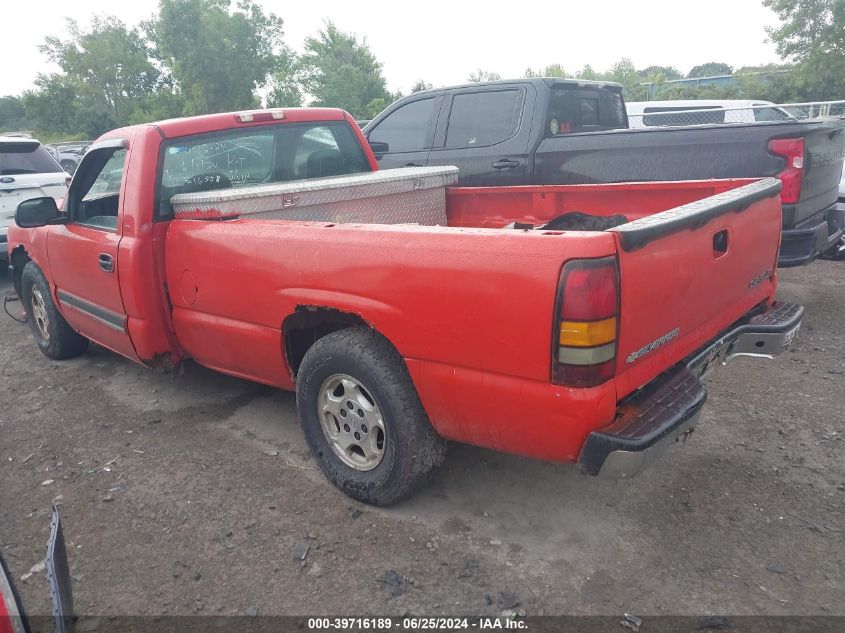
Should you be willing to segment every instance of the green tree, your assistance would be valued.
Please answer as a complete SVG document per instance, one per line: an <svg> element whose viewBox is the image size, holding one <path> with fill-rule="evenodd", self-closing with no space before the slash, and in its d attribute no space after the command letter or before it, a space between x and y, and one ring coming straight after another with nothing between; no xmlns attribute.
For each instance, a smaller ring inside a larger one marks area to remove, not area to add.
<svg viewBox="0 0 845 633"><path fill-rule="evenodd" d="M251 0L239 0L234 11L230 10L230 0L160 0L158 13L143 26L153 47L153 54L166 70L184 99L183 113L189 115L256 107L260 103L256 95L257 89L266 83L268 76L276 67L280 53L284 51L282 20L271 13L265 14L261 6Z"/></svg>
<svg viewBox="0 0 845 633"><path fill-rule="evenodd" d="M411 87L411 93L413 93L431 89L433 86L432 84L420 79Z"/></svg>
<svg viewBox="0 0 845 633"><path fill-rule="evenodd" d="M546 77L565 78L568 76L561 64L551 64L542 69L534 70L530 67L526 69L524 76L525 78L540 77Z"/></svg>
<svg viewBox="0 0 845 633"><path fill-rule="evenodd" d="M643 81L642 77L636 70L632 61L628 58L623 58L614 64L608 72L602 74L600 78L604 80L616 82L622 84L624 90L625 98L632 101L646 100L646 88L642 85Z"/></svg>
<svg viewBox="0 0 845 633"><path fill-rule="evenodd" d="M501 75L497 73L487 71L479 68L477 71L471 72L468 77L467 81L471 83L476 83L490 81L496 81L502 79Z"/></svg>
<svg viewBox="0 0 845 633"><path fill-rule="evenodd" d="M23 104L19 96L5 96L0 98L0 131L6 131L4 132L24 130L27 125L25 111Z"/></svg>
<svg viewBox="0 0 845 633"><path fill-rule="evenodd" d="M664 81L670 81L683 78L683 74L676 68L672 66L651 65L637 72L645 80L652 81L657 77L662 75Z"/></svg>
<svg viewBox="0 0 845 633"><path fill-rule="evenodd" d="M689 72L687 76L689 78L696 78L729 75L733 74L733 67L725 63L715 62L709 62L707 63L694 66Z"/></svg>
<svg viewBox="0 0 845 633"><path fill-rule="evenodd" d="M390 102L391 97L386 88L386 82L382 75L382 67L370 49L365 38L361 41L353 34L341 32L331 21L327 21L324 28L315 36L306 38L305 51L302 60L305 71L304 87L314 98L310 105L338 107L346 110L358 119L367 118L376 115L382 106Z"/></svg>
<svg viewBox="0 0 845 633"><path fill-rule="evenodd" d="M302 85L304 69L300 59L293 51L285 50L278 57L275 67L271 75L270 84L271 91L268 95L267 102L267 107L299 107L303 105L303 98Z"/></svg>
<svg viewBox="0 0 845 633"><path fill-rule="evenodd" d="M585 64L585 65L581 70L576 73L575 77L579 79L590 80L596 80L601 79L599 75L589 64Z"/></svg>
<svg viewBox="0 0 845 633"><path fill-rule="evenodd" d="M74 85L79 97L85 101L85 107L108 112L111 120L118 123L125 123L136 106L137 100L145 97L156 89L160 80L160 73L150 61L148 48L140 32L136 29L128 29L117 17L94 17L88 29L84 30L73 20L67 20L67 38L48 37L40 49L50 60L59 65L67 81Z"/></svg>
<svg viewBox="0 0 845 633"><path fill-rule="evenodd" d="M768 29L771 40L775 43L778 54L796 64L791 86L798 98L804 100L824 100L841 99L845 93L845 0L763 0L763 5L774 11L781 21L781 26Z"/></svg>

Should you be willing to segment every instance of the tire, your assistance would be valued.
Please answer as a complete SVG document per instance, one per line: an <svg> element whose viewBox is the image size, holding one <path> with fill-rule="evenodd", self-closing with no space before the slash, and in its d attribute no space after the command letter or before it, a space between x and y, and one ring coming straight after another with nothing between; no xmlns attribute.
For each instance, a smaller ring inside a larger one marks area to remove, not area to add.
<svg viewBox="0 0 845 633"><path fill-rule="evenodd" d="M74 175L77 165L74 161L70 160L64 160L60 162L60 165L64 171L71 175Z"/></svg>
<svg viewBox="0 0 845 633"><path fill-rule="evenodd" d="M403 360L389 342L377 333L367 327L354 327L331 333L320 339L305 354L297 376L297 405L301 425L312 454L326 477L339 489L352 498L373 505L389 505L406 498L425 482L434 468L443 462L446 443L434 430L423 408Z"/></svg>
<svg viewBox="0 0 845 633"><path fill-rule="evenodd" d="M73 330L58 311L52 299L49 285L40 268L33 262L28 262L23 269L21 283L22 294L21 299L27 312L27 319L38 347L49 359L62 360L79 356L86 351L89 341Z"/></svg>

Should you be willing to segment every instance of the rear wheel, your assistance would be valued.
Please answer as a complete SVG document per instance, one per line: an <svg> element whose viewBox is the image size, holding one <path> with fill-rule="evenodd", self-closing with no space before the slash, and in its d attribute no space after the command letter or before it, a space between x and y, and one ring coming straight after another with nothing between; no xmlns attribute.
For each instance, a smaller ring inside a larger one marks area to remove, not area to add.
<svg viewBox="0 0 845 633"><path fill-rule="evenodd" d="M28 322L40 350L50 359L61 360L78 356L85 352L88 346L88 340L74 331L61 315L53 302L48 282L35 262L28 262L23 269L21 281L22 301L27 312Z"/></svg>
<svg viewBox="0 0 845 633"><path fill-rule="evenodd" d="M356 327L332 333L318 340L304 356L297 378L297 404L301 424L313 456L328 479L344 493L360 501L377 505L389 505L408 496L424 483L431 471L443 461L446 442L436 434L424 410L402 359L389 342L371 329Z"/></svg>

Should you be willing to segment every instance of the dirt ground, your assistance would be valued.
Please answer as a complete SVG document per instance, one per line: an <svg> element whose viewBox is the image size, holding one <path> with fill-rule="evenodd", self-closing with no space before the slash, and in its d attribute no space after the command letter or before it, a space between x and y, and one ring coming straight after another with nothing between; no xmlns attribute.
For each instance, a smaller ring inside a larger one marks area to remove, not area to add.
<svg viewBox="0 0 845 633"><path fill-rule="evenodd" d="M619 481L583 477L573 466L542 463L454 444L433 485L400 506L379 510L350 501L326 482L310 458L297 424L294 396L190 366L180 375L155 374L97 347L75 361L51 362L38 352L26 326L0 317L0 546L31 613L50 612L44 572L20 580L45 555L51 499L58 499L69 549L77 612L102 615L209 614L496 614L517 604L529 614L845 614L845 332L845 263L823 262L781 272L780 298L807 306L805 323L792 349L774 361L742 359L709 378L710 396L697 432L647 473L633 480ZM305 561L294 560L293 550L308 545ZM0 295L12 293L4 281Z"/></svg>

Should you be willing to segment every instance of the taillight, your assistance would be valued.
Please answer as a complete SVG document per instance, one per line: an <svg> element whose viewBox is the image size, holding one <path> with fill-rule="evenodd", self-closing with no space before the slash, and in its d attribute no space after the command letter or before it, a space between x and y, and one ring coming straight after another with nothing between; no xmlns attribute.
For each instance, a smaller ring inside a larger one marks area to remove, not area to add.
<svg viewBox="0 0 845 633"><path fill-rule="evenodd" d="M241 123L254 122L260 122L284 119L285 116L283 110L258 110L256 111L249 111L237 113L235 115L235 119Z"/></svg>
<svg viewBox="0 0 845 633"><path fill-rule="evenodd" d="M619 304L618 271L615 257L599 259L581 259L567 262L561 274L557 310L553 335L552 383L573 387L589 387L598 385L614 377Z"/></svg>
<svg viewBox="0 0 845 633"><path fill-rule="evenodd" d="M783 204L796 204L800 198L802 182L804 173L804 164L805 142L803 138L786 138L784 139L774 139L769 142L769 151L773 154L784 158L786 162L785 168L776 176L782 181L781 200Z"/></svg>
<svg viewBox="0 0 845 633"><path fill-rule="evenodd" d="M28 630L25 626L17 604L14 592L12 588L10 579L6 574L6 567L0 562L0 633L23 633Z"/></svg>

